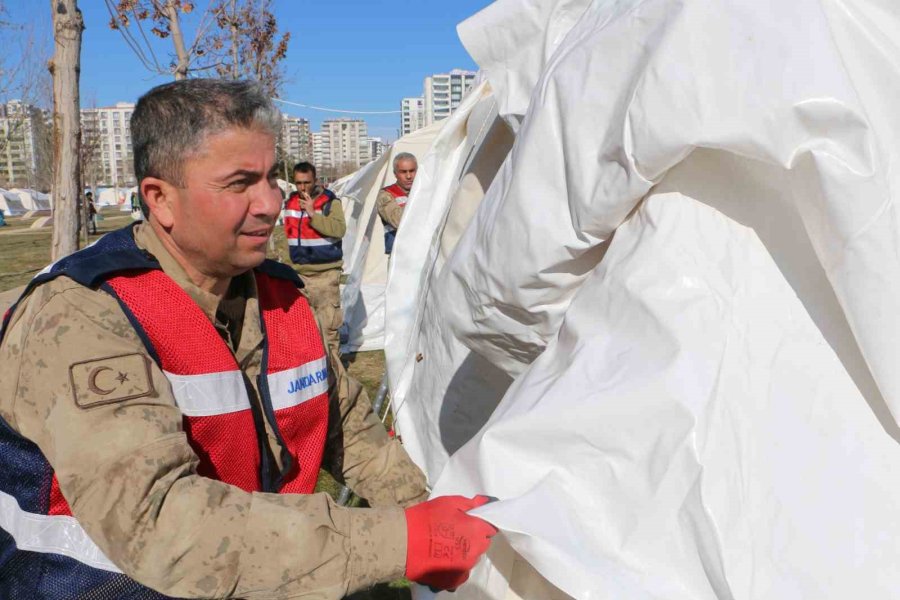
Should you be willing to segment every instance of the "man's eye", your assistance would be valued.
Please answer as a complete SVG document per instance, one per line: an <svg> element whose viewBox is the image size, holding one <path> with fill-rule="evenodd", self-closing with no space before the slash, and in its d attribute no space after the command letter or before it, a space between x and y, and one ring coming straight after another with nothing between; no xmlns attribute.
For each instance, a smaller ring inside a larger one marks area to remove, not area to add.
<svg viewBox="0 0 900 600"><path fill-rule="evenodd" d="M244 190L247 186L247 180L238 180L228 184L228 188L232 190Z"/></svg>

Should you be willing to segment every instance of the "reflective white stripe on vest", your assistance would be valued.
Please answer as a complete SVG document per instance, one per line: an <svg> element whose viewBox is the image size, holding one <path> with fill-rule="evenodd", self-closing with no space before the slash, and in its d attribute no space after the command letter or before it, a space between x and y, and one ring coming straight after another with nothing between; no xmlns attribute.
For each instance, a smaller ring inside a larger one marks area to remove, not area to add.
<svg viewBox="0 0 900 600"><path fill-rule="evenodd" d="M289 246L298 246L300 241L296 238L289 238L287 241Z"/></svg>
<svg viewBox="0 0 900 600"><path fill-rule="evenodd" d="M332 245L337 243L341 241L340 238L324 237L319 238L300 238L300 246L323 246Z"/></svg>
<svg viewBox="0 0 900 600"><path fill-rule="evenodd" d="M183 414L189 417L213 416L237 412L250 409L250 405L241 371L232 371L198 375L178 375L164 371L165 375L170 382L177 405Z"/></svg>
<svg viewBox="0 0 900 600"><path fill-rule="evenodd" d="M284 216L288 216L300 219L309 219L310 217L309 213L303 210L299 211L295 210L284 210ZM314 210L314 214L324 214L321 209Z"/></svg>
<svg viewBox="0 0 900 600"><path fill-rule="evenodd" d="M118 573L122 573L103 553L90 538L74 517L58 515L41 515L23 511L14 497L0 491L0 527L14 538L18 550L63 555L94 568Z"/></svg>
<svg viewBox="0 0 900 600"><path fill-rule="evenodd" d="M296 406L328 391L328 377L326 360L324 357L293 369L290 369L269 375L268 380L270 396L275 410Z"/></svg>

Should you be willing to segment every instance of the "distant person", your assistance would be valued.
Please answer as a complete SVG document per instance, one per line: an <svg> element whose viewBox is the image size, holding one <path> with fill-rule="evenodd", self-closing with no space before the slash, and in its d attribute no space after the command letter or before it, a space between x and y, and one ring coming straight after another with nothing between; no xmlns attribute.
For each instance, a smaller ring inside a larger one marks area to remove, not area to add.
<svg viewBox="0 0 900 600"><path fill-rule="evenodd" d="M315 166L308 162L300 162L294 166L293 177L297 191L290 195L285 206L284 227L291 259L304 284L312 307L325 331L327 342L338 353L340 344L339 331L343 321L343 315L340 303L340 283L343 261L342 238L346 231L346 225L341 203L332 192L319 186Z"/></svg>
<svg viewBox="0 0 900 600"><path fill-rule="evenodd" d="M14 599L313 598L333 600L400 576L441 589L457 589L489 545L496 528L467 512L490 499L447 496L426 501L425 477L374 414L363 387L346 374L338 357L328 351L295 271L265 257L282 201L277 184L276 140L281 134L281 116L266 92L250 82L191 78L158 86L139 99L131 117L135 169L146 220L111 233L41 272L7 313L0 329L0 599ZM369 501L371 508L340 507L325 493L313 493L322 467Z"/></svg>
<svg viewBox="0 0 900 600"><path fill-rule="evenodd" d="M93 193L89 190L85 195L85 202L87 210L89 234L97 235L97 211L93 201Z"/></svg>
<svg viewBox="0 0 900 600"><path fill-rule="evenodd" d="M143 211L141 205L140 191L139 189L131 193L130 200L131 214L132 220L137 221L143 220Z"/></svg>
<svg viewBox="0 0 900 600"><path fill-rule="evenodd" d="M383 188L379 193L376 200L377 212L384 226L385 253L391 255L397 230L399 228L404 209L417 172L417 160L415 156L405 151L396 155L393 160L393 171L396 181L393 185Z"/></svg>

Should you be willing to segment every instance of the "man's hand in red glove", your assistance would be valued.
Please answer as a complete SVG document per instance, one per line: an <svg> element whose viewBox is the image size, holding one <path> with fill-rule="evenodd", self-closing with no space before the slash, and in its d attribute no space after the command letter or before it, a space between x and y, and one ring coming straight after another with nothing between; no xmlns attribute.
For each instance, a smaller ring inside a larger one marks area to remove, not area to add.
<svg viewBox="0 0 900 600"><path fill-rule="evenodd" d="M468 579L470 571L490 546L490 538L497 533L497 529L485 521L465 513L487 503L491 500L483 495L471 499L460 496L445 496L412 506L406 510L408 548L407 552L406 575L410 580L442 590L454 590Z"/></svg>

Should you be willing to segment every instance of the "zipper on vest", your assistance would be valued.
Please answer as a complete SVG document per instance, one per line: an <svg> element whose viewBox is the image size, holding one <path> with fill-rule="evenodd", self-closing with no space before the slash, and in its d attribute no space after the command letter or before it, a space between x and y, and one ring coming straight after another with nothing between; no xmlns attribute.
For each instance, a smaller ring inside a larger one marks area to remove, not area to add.
<svg viewBox="0 0 900 600"><path fill-rule="evenodd" d="M274 465L266 464L261 461L261 481L264 492L278 493L282 486L286 477L294 467L294 459L279 430L275 416L268 383L268 363L269 341L263 316L263 310L259 310L260 324L264 341L260 372L257 378L260 399L264 413L281 448L282 467L279 473L275 474ZM297 468L299 473L302 467L298 464ZM267 438L264 431L262 436Z"/></svg>

